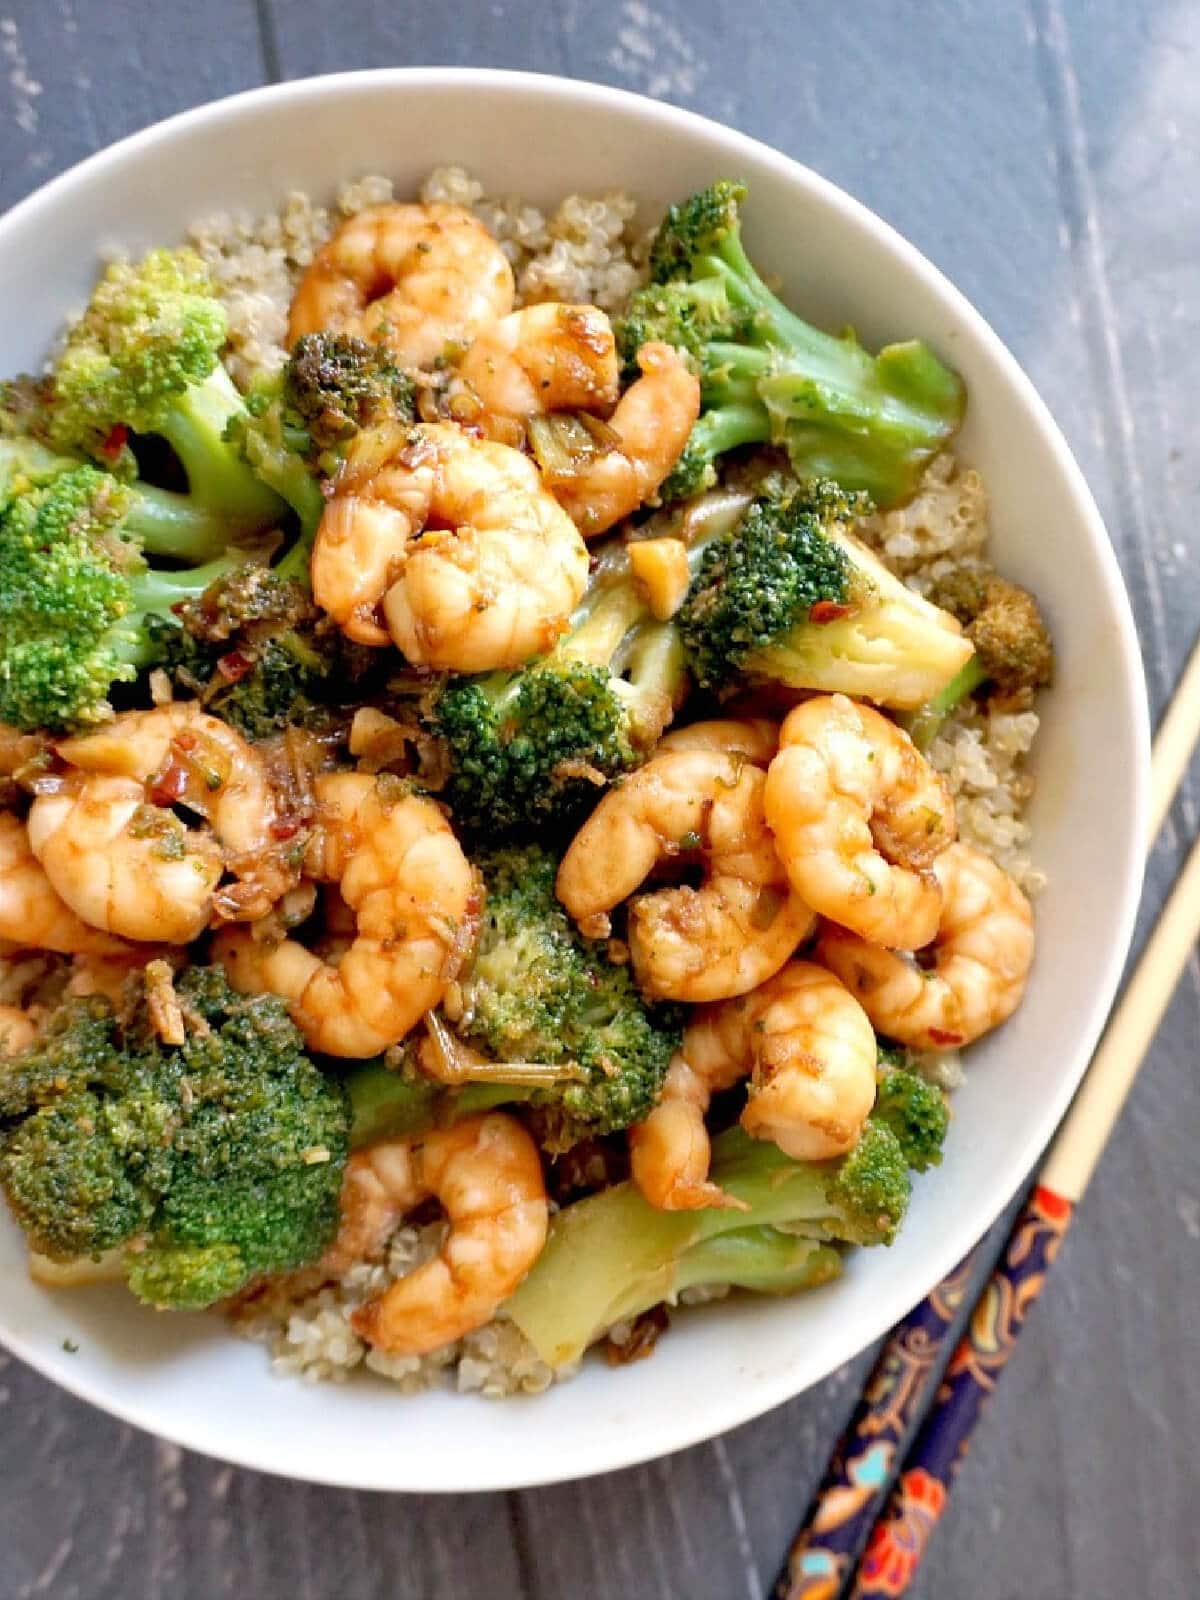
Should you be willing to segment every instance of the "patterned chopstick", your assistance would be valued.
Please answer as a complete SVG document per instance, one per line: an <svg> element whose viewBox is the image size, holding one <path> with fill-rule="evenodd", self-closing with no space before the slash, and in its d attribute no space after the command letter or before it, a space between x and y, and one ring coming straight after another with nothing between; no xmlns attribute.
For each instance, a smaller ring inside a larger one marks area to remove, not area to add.
<svg viewBox="0 0 1200 1600"><path fill-rule="evenodd" d="M980 1256L978 1246L893 1330L882 1349L811 1504L801 1531L793 1543L774 1591L778 1600L832 1600L841 1592L883 1506L899 1450L925 1407L939 1363Z"/></svg>
<svg viewBox="0 0 1200 1600"><path fill-rule="evenodd" d="M886 1510L871 1532L850 1596L852 1600L894 1600L908 1589L933 1531L945 1509L952 1483L964 1458L971 1435L1003 1369L1012 1354L1026 1314L1038 1296L1074 1213L1074 1204L1040 1183L1021 1211L999 1262L974 1308L967 1328L951 1356L931 1409L912 1446L889 1497ZM841 1591L830 1590L829 1600Z"/></svg>
<svg viewBox="0 0 1200 1600"><path fill-rule="evenodd" d="M926 1402L937 1364L983 1245L979 1246L893 1331L879 1356L772 1591L777 1600L837 1600L849 1581L858 1551L866 1545L849 1600L894 1600L906 1592L943 1510L972 1433L1034 1303L1200 933L1200 846L1197 841L1131 978L1025 1206L949 1360L929 1413L916 1436L879 1520L897 1449ZM1156 838L1200 737L1200 644L1196 645L1155 741L1151 774L1150 843Z"/></svg>
<svg viewBox="0 0 1200 1600"><path fill-rule="evenodd" d="M1022 1214L954 1352L931 1409L913 1445L863 1559L851 1600L892 1600L906 1591L946 1503L973 1429L1013 1349L1027 1312L1042 1290L1046 1276L1186 964L1200 938L1200 838L1195 843L1096 1052L1080 1090L1052 1146L1032 1196Z"/></svg>

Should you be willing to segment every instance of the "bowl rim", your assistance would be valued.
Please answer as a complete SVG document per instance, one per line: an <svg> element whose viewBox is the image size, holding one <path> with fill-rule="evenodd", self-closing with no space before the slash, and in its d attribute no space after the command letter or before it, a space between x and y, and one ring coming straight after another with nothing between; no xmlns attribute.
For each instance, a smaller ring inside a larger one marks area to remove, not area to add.
<svg viewBox="0 0 1200 1600"><path fill-rule="evenodd" d="M201 134L208 125L255 111L265 103L320 102L365 88L468 88L532 94L656 120L665 129L720 137L734 159L741 150L866 233L944 302L958 320L964 339L979 345L1020 399L1052 453L1084 528L1117 625L1115 643L1122 678L1132 690L1134 759L1131 836L1119 869L1121 896L1117 935L1098 970L1091 1004L1079 1023L1074 1061L1008 1158L981 1239L1033 1171L1076 1091L1107 1017L1133 935L1145 866L1143 846L1149 815L1150 724L1143 665L1129 598L1111 541L1086 480L1051 412L1017 360L980 312L931 261L885 220L830 180L765 143L704 115L627 90L555 74L493 68L436 66L374 68L325 74L252 87L163 118L85 157L24 197L0 216L0 247L10 231L164 138ZM768 1412L816 1384L879 1338L941 1280L976 1241L974 1224L968 1237L952 1227L931 1243L902 1305L889 1303L855 1329L852 1347L799 1387L791 1374L758 1382L752 1391L706 1391L704 1405L682 1415L665 1445L600 1444L584 1462L502 1474L472 1469L473 1481L459 1485L381 1483L322 1460L288 1464L252 1429L226 1447L197 1421L159 1417L155 1405L112 1398L102 1377L54 1358L54 1351L0 1328L0 1343L42 1375L111 1416L181 1446L240 1467L333 1487L395 1492L479 1492L534 1487L634 1466L701 1443Z"/></svg>

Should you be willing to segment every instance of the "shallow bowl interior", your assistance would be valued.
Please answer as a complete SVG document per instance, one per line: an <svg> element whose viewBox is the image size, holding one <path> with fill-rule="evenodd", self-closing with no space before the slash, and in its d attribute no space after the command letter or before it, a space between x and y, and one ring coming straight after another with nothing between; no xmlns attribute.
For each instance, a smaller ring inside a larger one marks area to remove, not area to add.
<svg viewBox="0 0 1200 1600"><path fill-rule="evenodd" d="M971 398L961 450L990 483L999 564L1043 598L1053 622L1061 668L1038 748L1035 857L1051 879L1038 908L1040 952L1024 1006L1014 1021L972 1053L943 1167L920 1181L909 1222L894 1248L855 1256L842 1282L799 1301L726 1303L680 1319L653 1359L616 1373L599 1364L542 1397L499 1406L440 1393L409 1399L376 1382L313 1387L272 1379L261 1349L229 1338L215 1319L152 1316L115 1289L49 1293L29 1283L16 1230L0 1221L0 1339L42 1371L99 1406L177 1442L243 1464L306 1479L384 1490L496 1489L583 1475L666 1453L739 1423L815 1383L902 1316L988 1227L1029 1170L1076 1086L1110 1000L1129 939L1141 875L1147 741L1143 684L1131 617L1112 553L1092 500L1051 418L1010 356L970 306L915 250L839 190L765 147L702 119L623 93L547 78L488 72L416 69L337 77L258 91L177 118L94 157L0 220L0 278L9 312L0 331L0 373L38 363L63 316L86 295L100 247L140 248L177 239L188 221L220 209L270 209L290 186L327 198L342 179L380 170L411 191L432 166L459 161L495 190L549 203L565 192L625 187L653 210L719 175L743 175L751 185L747 233L751 251L806 317L835 327L851 322L867 343L920 334L965 375Z"/></svg>

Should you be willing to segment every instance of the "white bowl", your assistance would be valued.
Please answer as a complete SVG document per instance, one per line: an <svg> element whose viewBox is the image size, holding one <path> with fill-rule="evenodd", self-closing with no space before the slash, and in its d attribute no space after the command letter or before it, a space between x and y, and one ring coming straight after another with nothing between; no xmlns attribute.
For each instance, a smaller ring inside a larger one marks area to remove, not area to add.
<svg viewBox="0 0 1200 1600"><path fill-rule="evenodd" d="M382 170L411 192L433 166L458 161L496 192L516 192L543 204L567 192L626 187L653 210L722 175L750 181L747 234L751 252L806 317L832 327L852 323L868 345L919 334L964 374L971 396L961 452L984 472L992 494L996 557L1003 570L1038 593L1052 620L1061 668L1037 748L1034 856L1051 880L1037 908L1040 950L1024 1006L1011 1024L972 1051L943 1166L919 1181L907 1226L892 1249L853 1254L841 1282L798 1300L733 1302L680 1318L652 1360L618 1371L590 1363L580 1377L537 1398L495 1404L438 1392L411 1399L377 1381L311 1386L272 1377L262 1348L233 1339L215 1318L152 1315L119 1290L45 1291L29 1282L17 1230L0 1222L0 1339L39 1370L105 1410L179 1443L243 1465L310 1480L371 1489L430 1491L498 1489L554 1481L629 1465L689 1445L751 1418L819 1381L905 1314L986 1230L1029 1172L1071 1097L1108 1010L1130 937L1142 874L1149 738L1139 651L1121 577L1095 505L1055 423L1013 358L955 288L884 223L830 184L769 148L701 118L630 94L553 78L488 71L412 69L345 75L257 90L169 120L93 157L30 197L0 222L0 276L9 313L0 332L0 373L37 364L65 313L85 297L103 243L136 249L176 240L190 220L224 208L270 209L294 185L328 198L342 179Z"/></svg>

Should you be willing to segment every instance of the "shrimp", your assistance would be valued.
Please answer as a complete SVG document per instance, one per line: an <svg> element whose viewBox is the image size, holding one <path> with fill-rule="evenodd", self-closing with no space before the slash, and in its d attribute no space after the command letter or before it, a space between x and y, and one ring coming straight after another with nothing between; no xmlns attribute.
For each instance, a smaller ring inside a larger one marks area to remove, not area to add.
<svg viewBox="0 0 1200 1600"><path fill-rule="evenodd" d="M431 424L410 430L391 425L356 438L318 531L312 562L313 597L351 637L375 646L392 640L413 665L469 673L515 667L550 648L565 628L587 584L589 557L577 529L542 484L534 462L508 446L472 438L451 424Z"/></svg>
<svg viewBox="0 0 1200 1600"><path fill-rule="evenodd" d="M568 410L610 412L619 395L619 372L614 335L608 316L596 306L541 303L513 312L480 333L467 350L458 368L458 381L469 388L484 409L477 421L494 437L513 442L504 426L539 414Z"/></svg>
<svg viewBox="0 0 1200 1600"><path fill-rule="evenodd" d="M458 1339L487 1322L528 1273L542 1251L548 1230L548 1201L537 1144L514 1117L496 1112L465 1119L452 1127L416 1136L392 1138L352 1154L347 1165L341 1197L342 1225L321 1266L338 1277L357 1262L381 1255L389 1238L410 1210L432 1196L443 1205L449 1226L440 1251L355 1311L351 1320L358 1335L377 1348L396 1354L423 1354Z"/></svg>
<svg viewBox="0 0 1200 1600"><path fill-rule="evenodd" d="M891 948L918 949L933 937L941 910L942 890L929 868L956 833L953 802L943 780L917 751L908 735L874 709L837 695L816 697L792 709L780 729L780 750L769 768L765 798L766 813L793 888L819 913L873 942Z"/></svg>
<svg viewBox="0 0 1200 1600"><path fill-rule="evenodd" d="M511 310L515 291L512 269L498 243L477 219L455 204L394 204L366 208L347 220L318 251L295 293L289 316L289 345L305 334L329 330L385 343L404 364L419 367L433 362L451 345L463 342Z"/></svg>
<svg viewBox="0 0 1200 1600"><path fill-rule="evenodd" d="M86 923L131 940L189 944L207 925L214 910L214 897L228 862L255 864L270 848L275 807L261 757L233 728L189 703L173 703L149 711L125 713L100 730L60 741L57 754L76 770L60 791L35 798L29 817L30 843L56 892ZM168 807L176 802L201 814L212 832L186 828Z"/></svg>
<svg viewBox="0 0 1200 1600"><path fill-rule="evenodd" d="M655 749L655 755L684 750L710 750L740 756L753 765L766 768L778 752L779 730L774 722L766 718L712 719L673 729L660 739Z"/></svg>
<svg viewBox="0 0 1200 1600"><path fill-rule="evenodd" d="M631 959L640 985L651 998L697 1001L723 999L757 987L780 968L812 930L815 918L801 897L790 890L763 813L764 772L735 756L701 748L659 755L603 797L562 858L557 879L557 895L587 935L605 936L610 910L635 891L657 864L673 857L701 857L706 879L700 888L669 887L638 897L629 904L628 935Z"/></svg>
<svg viewBox="0 0 1200 1600"><path fill-rule="evenodd" d="M943 897L940 921L929 951L931 966L867 944L847 931L828 924L821 933L816 955L855 994L879 1032L919 1050L946 1050L968 1044L1007 1020L1021 1002L1034 951L1032 906L1012 878L984 853L961 842L950 845L933 864Z"/></svg>
<svg viewBox="0 0 1200 1600"><path fill-rule="evenodd" d="M12 814L0 814L0 937L26 949L48 950L64 954L115 956L125 948L119 940L85 923L57 892L33 852L26 825Z"/></svg>
<svg viewBox="0 0 1200 1600"><path fill-rule="evenodd" d="M0 1060L20 1054L33 1044L37 1036L38 1028L36 1019L21 1007L9 1004L0 1004Z"/></svg>
<svg viewBox="0 0 1200 1600"><path fill-rule="evenodd" d="M305 870L310 879L336 884L356 919L356 935L335 966L294 939L256 940L247 929L229 927L214 940L214 958L223 962L233 987L244 993L275 993L288 1001L291 1015L312 1049L340 1057L368 1057L396 1044L439 1000L456 972L473 931L477 892L473 872L441 809L430 799L405 793L393 797L366 773L323 774L314 781L319 825L306 851Z"/></svg>
<svg viewBox="0 0 1200 1600"><path fill-rule="evenodd" d="M668 1210L737 1205L708 1180L710 1145L704 1119L711 1095L750 1074L750 1093L740 1121L750 1136L770 1140L794 1160L830 1160L852 1149L875 1101L877 1048L874 1032L863 1008L830 972L809 962L793 961L753 993L701 1009L685 1032L680 1053L669 1070L662 1098L645 1122L630 1132L632 1171L637 1186L653 1206Z"/></svg>
<svg viewBox="0 0 1200 1600"><path fill-rule="evenodd" d="M668 476L682 452L700 412L700 384L681 354L669 345L655 342L643 345L636 356L642 374L624 394L608 422L620 444L591 460L578 474L555 485L555 495L587 538L611 528L649 499Z"/></svg>

